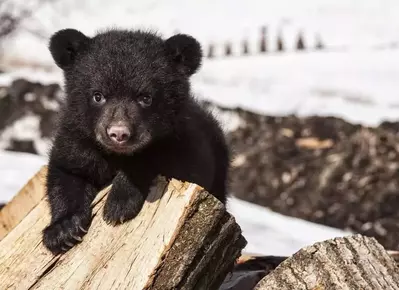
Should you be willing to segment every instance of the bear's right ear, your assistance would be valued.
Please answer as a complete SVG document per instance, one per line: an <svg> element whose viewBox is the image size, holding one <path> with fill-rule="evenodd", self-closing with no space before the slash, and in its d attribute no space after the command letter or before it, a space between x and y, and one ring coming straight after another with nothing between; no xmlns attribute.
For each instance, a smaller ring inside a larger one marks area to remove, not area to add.
<svg viewBox="0 0 399 290"><path fill-rule="evenodd" d="M167 39L165 42L167 53L170 58L173 62L185 75L190 76L198 70L201 65L202 53L201 45L196 39L191 36L183 34L177 34Z"/></svg>
<svg viewBox="0 0 399 290"><path fill-rule="evenodd" d="M88 46L90 42L90 38L86 36L82 33L74 29L63 29L53 34L50 40L49 49L54 60L57 65L63 70L71 66L74 62L79 54L84 52L84 51Z"/></svg>

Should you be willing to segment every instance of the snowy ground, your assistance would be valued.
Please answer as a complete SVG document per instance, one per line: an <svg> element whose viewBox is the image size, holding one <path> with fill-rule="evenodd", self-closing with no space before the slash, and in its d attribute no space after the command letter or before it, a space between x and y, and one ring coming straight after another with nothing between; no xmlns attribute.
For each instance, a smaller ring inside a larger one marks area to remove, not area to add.
<svg viewBox="0 0 399 290"><path fill-rule="evenodd" d="M312 243L348 234L342 231L308 222L294 218L287 217L273 212L260 206L255 205L235 198L230 198L228 205L228 209L235 217L238 223L241 227L244 235L248 242L244 252L254 254L277 255L288 255L292 254L301 248ZM0 202L10 200L24 185L30 177L39 170L40 167L46 163L46 159L35 155L0 151L0 175L2 178L0 185Z"/></svg>
<svg viewBox="0 0 399 290"><path fill-rule="evenodd" d="M203 68L194 78L194 88L199 97L204 98L229 107L239 106L256 112L274 115L278 115L294 113L304 116L309 115L332 115L344 118L349 121L374 126L386 119L395 120L399 119L399 49L392 50L361 50L346 52L331 52L293 53L282 55L247 57L210 61L205 62Z"/></svg>
<svg viewBox="0 0 399 290"><path fill-rule="evenodd" d="M8 152L0 151L0 174L1 178L0 189L0 203L9 201L26 183L33 175L35 173L39 170L42 165L46 164L46 159L35 155L31 154L16 152Z"/></svg>
<svg viewBox="0 0 399 290"><path fill-rule="evenodd" d="M274 212L266 208L234 198L229 201L228 209L236 219L242 230L244 236L248 242L245 252L247 253L269 255L291 255L301 248L307 246L316 242L351 234L352 233L290 217L285 216Z"/></svg>

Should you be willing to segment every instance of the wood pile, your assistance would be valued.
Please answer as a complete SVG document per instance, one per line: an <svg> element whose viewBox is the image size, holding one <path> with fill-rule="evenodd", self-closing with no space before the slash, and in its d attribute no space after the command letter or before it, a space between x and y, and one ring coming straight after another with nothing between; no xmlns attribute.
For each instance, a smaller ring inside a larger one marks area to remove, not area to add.
<svg viewBox="0 0 399 290"><path fill-rule="evenodd" d="M398 252L387 252L375 239L357 235L320 242L300 250L291 257L239 257L246 243L239 227L232 216L226 212L223 205L197 185L173 180L167 181L161 177L156 181L140 214L133 220L116 227L107 225L101 218L101 212L110 186L101 191L93 203L93 221L88 233L82 242L63 255L54 256L44 248L41 239L41 232L48 223L50 218L48 205L45 194L45 180L47 168L43 167L0 212L1 235L0 242L0 289L191 289L246 290L259 289L399 289Z"/></svg>

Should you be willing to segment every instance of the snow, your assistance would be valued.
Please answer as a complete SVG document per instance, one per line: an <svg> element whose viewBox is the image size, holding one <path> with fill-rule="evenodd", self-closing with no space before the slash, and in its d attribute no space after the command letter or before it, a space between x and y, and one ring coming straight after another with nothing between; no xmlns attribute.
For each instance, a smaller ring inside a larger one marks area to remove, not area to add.
<svg viewBox="0 0 399 290"><path fill-rule="evenodd" d="M398 44L399 19L397 15L399 11L399 2L395 0L306 0L299 1L285 0L278 1L268 0L248 0L244 2L237 0L173 0L165 1L157 0L137 1L121 0L117 1L97 0L71 0L69 1L48 1L34 9L33 17L25 21L21 30L5 44L5 58L24 58L28 62L52 63L45 39L58 29L69 27L78 29L87 34L92 35L97 31L107 27L140 28L157 30L167 36L179 31L192 34L204 44L211 42L221 43L230 40L236 43L247 37L251 40L251 50L257 44L260 26L268 26L268 39L274 49L276 45L276 35L280 32L291 50L300 31L304 32L305 42L313 45L317 34L330 47L355 49L361 47L380 48ZM7 0L13 3L25 3L25 0Z"/></svg>
<svg viewBox="0 0 399 290"><path fill-rule="evenodd" d="M8 86L13 81L19 78L27 79L33 82L38 82L44 85L47 85L55 83L63 83L62 71L58 69L47 71L41 68L23 67L19 68L13 69L4 73L0 74L0 86Z"/></svg>
<svg viewBox="0 0 399 290"><path fill-rule="evenodd" d="M228 210L235 218L242 230L243 236L247 239L248 243L245 249L245 253L252 253L266 255L277 255L286 256L291 255L300 249L316 242L323 241L328 239L350 235L351 232L337 229L309 222L299 219L282 215L274 212L266 208L235 198L231 198L228 202Z"/></svg>
<svg viewBox="0 0 399 290"><path fill-rule="evenodd" d="M8 202L27 182L40 168L42 166L46 164L46 159L42 157L36 155L25 153L16 152L0 151L0 174L1 178L0 189L0 202Z"/></svg>
<svg viewBox="0 0 399 290"><path fill-rule="evenodd" d="M194 89L199 97L227 107L239 106L262 114L281 115L295 113L301 116L316 115L332 115L344 118L349 121L374 126L387 119L393 120L399 118L399 50L371 51L367 49L350 52L329 52L293 53L281 55L248 57L210 61L205 62L203 67L198 74L194 76Z"/></svg>
<svg viewBox="0 0 399 290"><path fill-rule="evenodd" d="M315 242L349 234L350 233L316 224L294 218L287 217L273 212L265 208L231 197L228 202L228 211L235 217L237 222L242 229L244 237L248 240L248 244L244 252L252 254L279 255L291 255L301 248ZM0 151L0 176L2 176L2 181L0 184L0 202L5 202L10 200L42 166L46 164L47 160L46 158L30 154Z"/></svg>
<svg viewBox="0 0 399 290"><path fill-rule="evenodd" d="M45 156L47 155L51 142L51 138L45 138L41 136L40 125L40 120L39 116L33 114L29 114L17 120L9 126L7 126L4 130L0 131L0 148L8 148L12 140L16 140L20 141L24 140L26 141L31 139L34 144L34 146L40 155Z"/></svg>

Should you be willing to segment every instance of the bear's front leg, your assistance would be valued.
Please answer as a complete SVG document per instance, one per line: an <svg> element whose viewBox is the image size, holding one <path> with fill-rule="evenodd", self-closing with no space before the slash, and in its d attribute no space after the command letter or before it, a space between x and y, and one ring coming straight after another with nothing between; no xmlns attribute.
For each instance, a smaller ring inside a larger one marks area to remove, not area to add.
<svg viewBox="0 0 399 290"><path fill-rule="evenodd" d="M137 216L141 209L143 205L145 200L145 196L143 194L126 174L120 171L113 180L112 187L104 207L103 217L105 221L109 224L115 225L120 224L132 219Z"/></svg>
<svg viewBox="0 0 399 290"><path fill-rule="evenodd" d="M61 169L49 166L47 185L49 202L52 216L50 225L43 230L43 243L54 255L67 251L76 244L82 241L82 237L86 234L90 225L92 212L91 203L95 196L97 191L94 187L82 178L71 174Z"/></svg>

